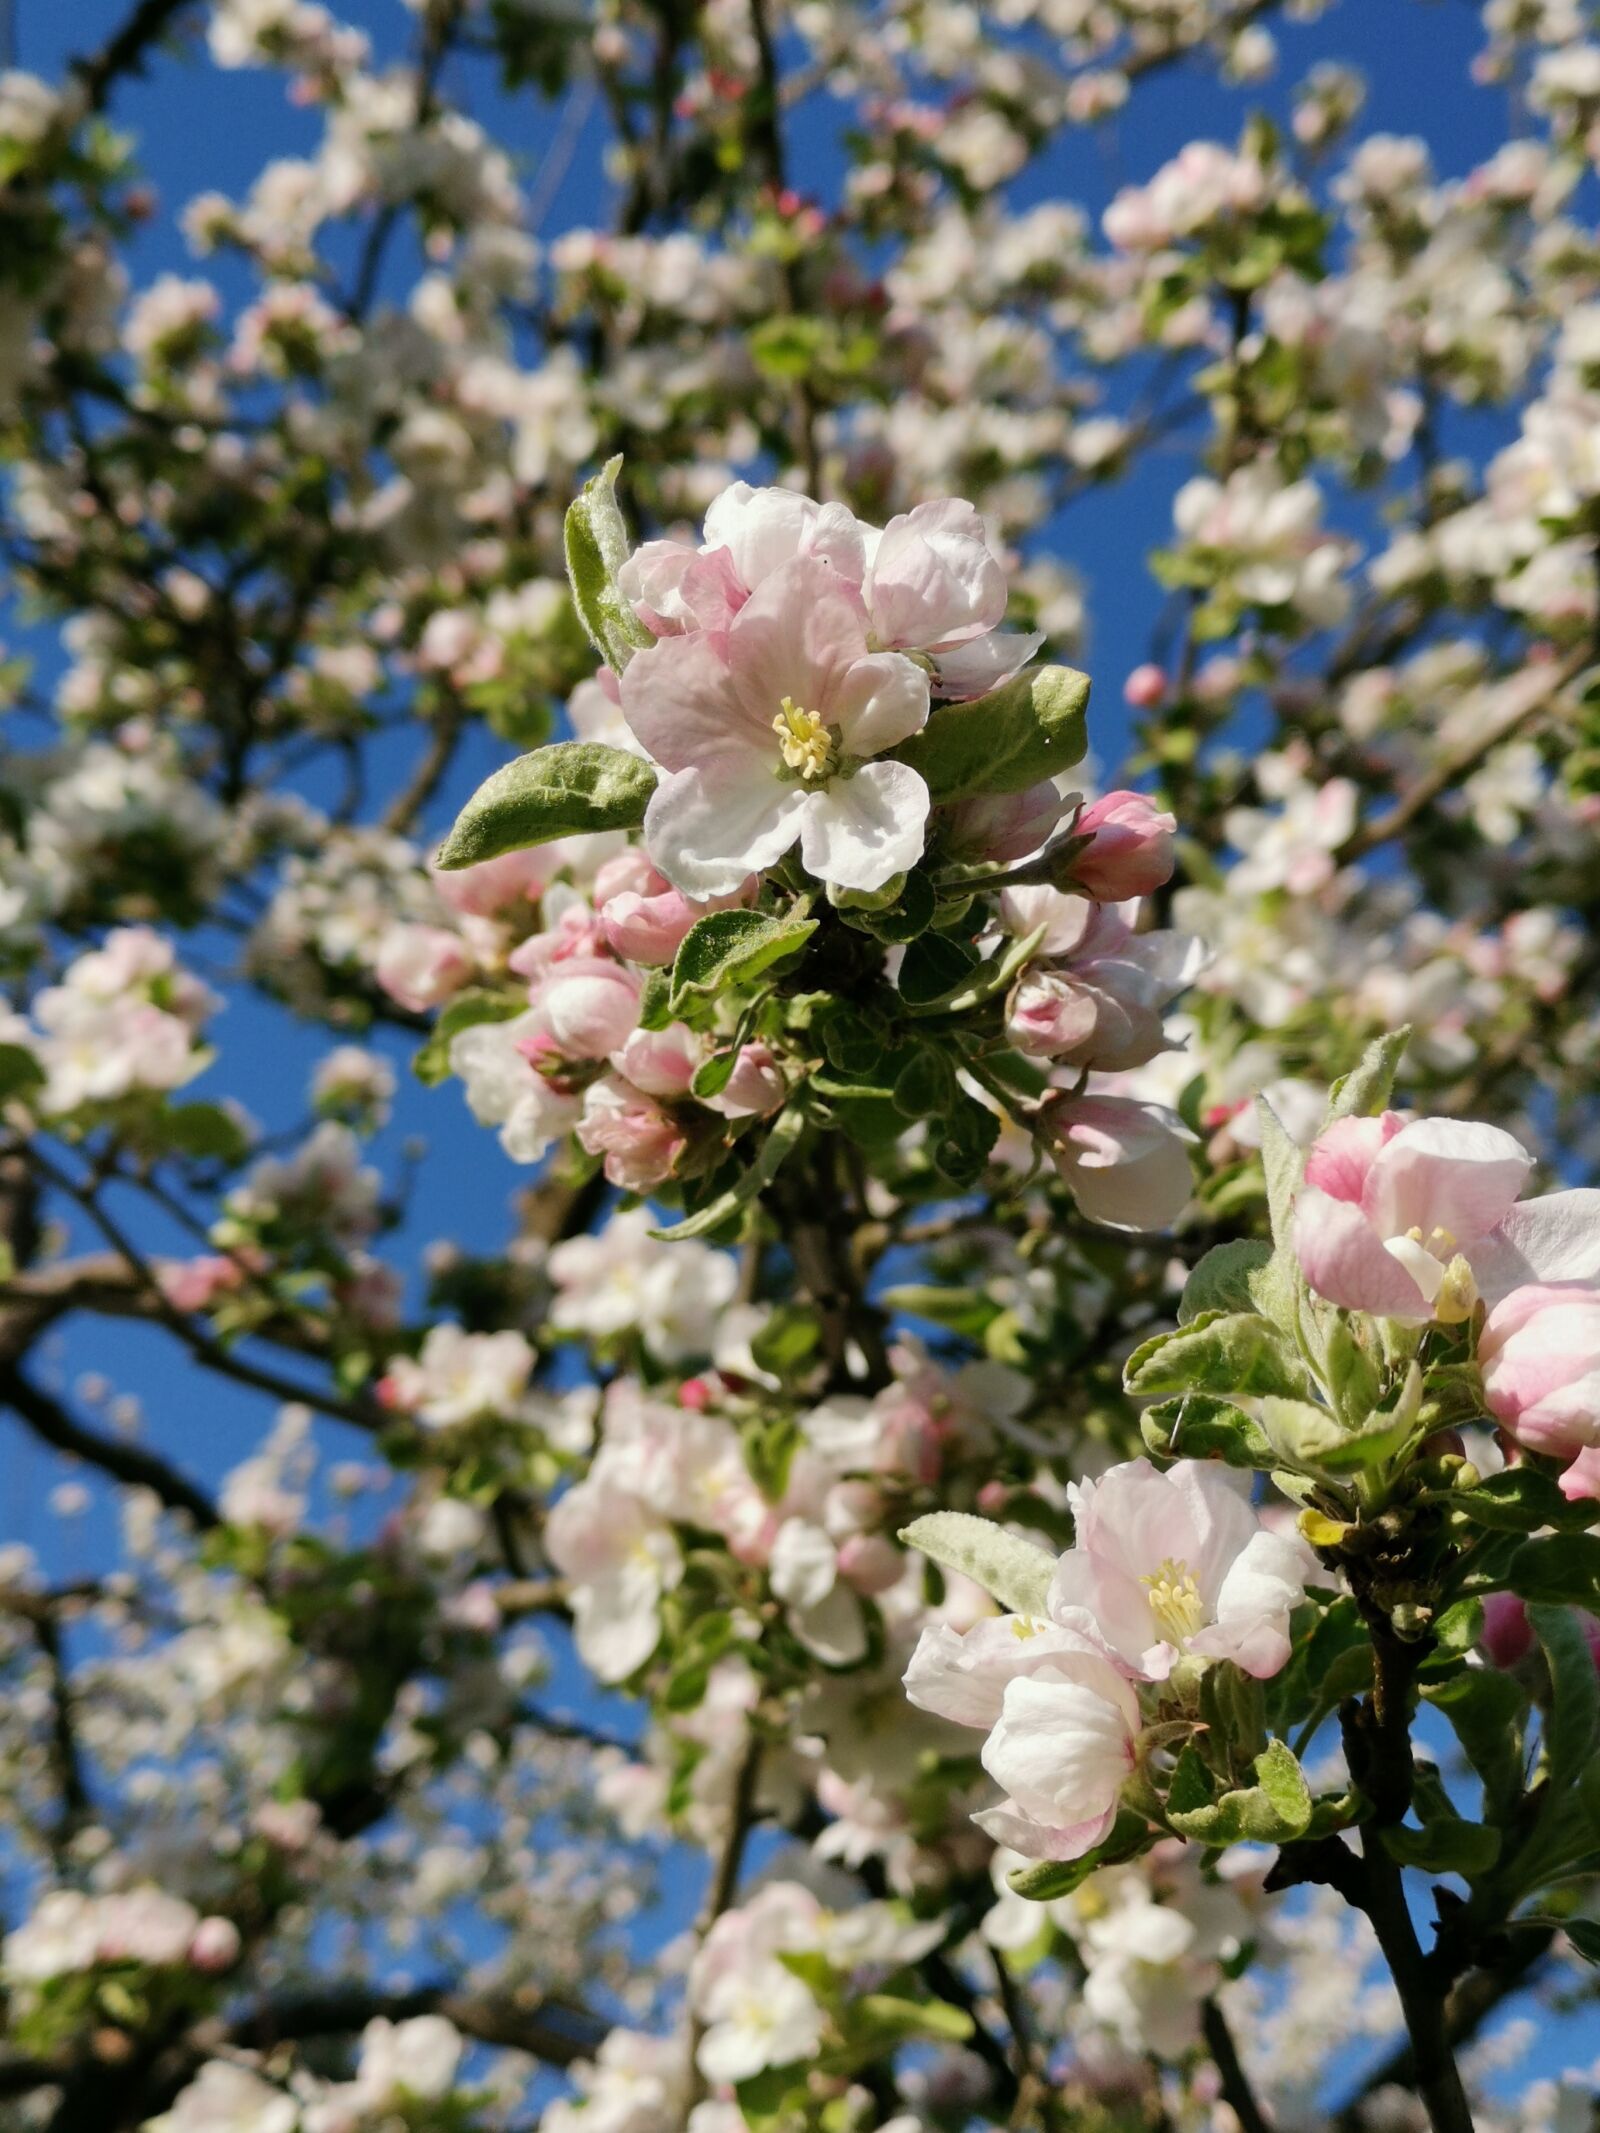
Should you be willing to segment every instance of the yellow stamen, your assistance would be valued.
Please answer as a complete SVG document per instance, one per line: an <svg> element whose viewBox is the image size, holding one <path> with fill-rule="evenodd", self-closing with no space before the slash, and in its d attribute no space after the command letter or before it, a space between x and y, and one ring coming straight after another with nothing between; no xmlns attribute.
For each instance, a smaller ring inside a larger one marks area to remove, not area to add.
<svg viewBox="0 0 1600 2133"><path fill-rule="evenodd" d="M1473 1270L1464 1256L1457 1253L1448 1263L1433 1306L1435 1321L1448 1325L1463 1323L1471 1316L1478 1300L1479 1293Z"/></svg>
<svg viewBox="0 0 1600 2133"><path fill-rule="evenodd" d="M1200 1626L1204 1617L1204 1606L1194 1574L1187 1564L1168 1558L1163 1560L1155 1572L1143 1576L1140 1581L1148 1588L1151 1613L1171 1643L1181 1647Z"/></svg>
<svg viewBox="0 0 1600 2133"><path fill-rule="evenodd" d="M792 698L785 696L772 722L773 729L779 736L780 752L785 765L806 781L818 781L826 777L834 765L833 743L827 727L818 715L794 704Z"/></svg>

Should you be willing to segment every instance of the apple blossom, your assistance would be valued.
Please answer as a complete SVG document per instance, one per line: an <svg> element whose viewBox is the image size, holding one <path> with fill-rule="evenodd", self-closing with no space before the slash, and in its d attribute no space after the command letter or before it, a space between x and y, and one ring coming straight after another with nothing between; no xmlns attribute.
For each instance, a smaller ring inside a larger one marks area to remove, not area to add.
<svg viewBox="0 0 1600 2133"><path fill-rule="evenodd" d="M1193 1138L1175 1114L1153 1104L1118 1096L1062 1096L1052 1098L1040 1114L1040 1138L1082 1212L1094 1221L1116 1229L1157 1230L1171 1226L1187 1204L1194 1184L1188 1150Z"/></svg>
<svg viewBox="0 0 1600 2133"><path fill-rule="evenodd" d="M1075 1624L1084 1617L1126 1667L1143 1679L1163 1680L1184 1657L1229 1660L1258 1679L1277 1673L1289 1658L1289 1616L1302 1599L1311 1560L1304 1545L1261 1524L1250 1504L1246 1480L1227 1469L1184 1460L1162 1473L1142 1459L1112 1467L1098 1479L1069 1484L1067 1494L1075 1519L1074 1545L1060 1558L1050 1587L1049 1608L1054 1620Z"/></svg>
<svg viewBox="0 0 1600 2133"><path fill-rule="evenodd" d="M869 652L866 612L855 589L819 558L801 555L766 577L726 630L663 638L631 661L622 678L623 711L635 735L667 773L649 803L645 842L659 870L688 896L706 897L735 893L749 874L774 865L798 840L808 872L847 890L875 890L920 858L928 803L926 785L905 765L869 760L920 729L929 714L927 680L920 668L898 654Z"/></svg>

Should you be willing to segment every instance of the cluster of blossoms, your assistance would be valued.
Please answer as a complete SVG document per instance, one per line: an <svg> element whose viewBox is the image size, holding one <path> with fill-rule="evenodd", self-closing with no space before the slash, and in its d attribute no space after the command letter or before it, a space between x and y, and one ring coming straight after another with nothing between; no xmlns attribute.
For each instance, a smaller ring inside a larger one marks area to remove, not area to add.
<svg viewBox="0 0 1600 2133"><path fill-rule="evenodd" d="M1564 2018L1595 1949L1600 1310L1597 615L1600 43L1576 0L1383 11L1385 82L1460 68L1513 100L1519 130L1483 156L1371 130L1335 14L1259 0L1017 0L840 9L798 0L573 9L430 0L358 28L332 0L134 0L61 80L0 72L0 511L8 563L0 819L0 1404L16 1475L0 1567L3 2123L61 2133L962 2133L976 2129L1561 2133L1592 2111L1592 2044ZM169 41L261 139L286 91L283 154L186 201L164 72ZM1152 153L1146 77L1177 80L1197 138ZM1116 185L1063 144L1084 125L1119 132Z"/></svg>

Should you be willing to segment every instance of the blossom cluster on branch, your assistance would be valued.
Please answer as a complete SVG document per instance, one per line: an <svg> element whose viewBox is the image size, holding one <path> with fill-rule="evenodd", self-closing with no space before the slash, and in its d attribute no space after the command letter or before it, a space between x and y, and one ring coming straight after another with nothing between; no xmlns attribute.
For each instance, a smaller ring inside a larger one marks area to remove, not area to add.
<svg viewBox="0 0 1600 2133"><path fill-rule="evenodd" d="M1487 0L1472 78L1514 111L1495 152L1461 171L1436 141L1369 130L1334 10L1290 0L409 1L385 30L315 0L136 0L60 77L0 72L0 711L0 1408L16 1483L0 1552L0 2133L1269 2133L1563 2133L1592 2113L1600 1892L1600 594L1600 22L1580 0ZM125 114L182 57L192 98L286 94L285 146L241 192L167 201ZM1215 137L1151 154L1144 97L1192 88ZM1101 531L1144 509L1149 571L1107 573ZM1078 197L1083 129L1117 141L1127 181Z"/></svg>

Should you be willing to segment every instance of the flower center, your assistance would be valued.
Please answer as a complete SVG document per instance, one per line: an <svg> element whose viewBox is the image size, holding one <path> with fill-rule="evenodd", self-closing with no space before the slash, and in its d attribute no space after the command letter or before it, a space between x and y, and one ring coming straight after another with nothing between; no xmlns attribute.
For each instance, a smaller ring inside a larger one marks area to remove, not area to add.
<svg viewBox="0 0 1600 2133"><path fill-rule="evenodd" d="M1385 1240L1385 1249L1409 1274L1441 1323L1458 1323L1470 1316L1477 1300L1477 1288L1469 1263L1456 1249L1456 1236L1448 1229L1437 1225L1425 1234L1420 1225L1414 1225L1402 1235Z"/></svg>
<svg viewBox="0 0 1600 2133"><path fill-rule="evenodd" d="M784 764L807 782L820 781L826 778L835 765L834 743L827 727L819 715L796 705L791 697L785 696L771 724L779 737L779 748Z"/></svg>
<svg viewBox="0 0 1600 2133"><path fill-rule="evenodd" d="M1204 1606L1193 1571L1186 1564L1167 1557L1156 1569L1139 1580L1148 1590L1150 1611L1169 1642L1181 1647L1200 1626L1204 1617Z"/></svg>

